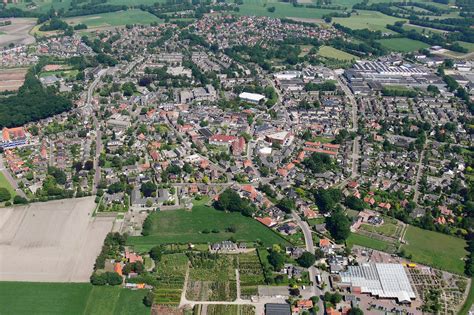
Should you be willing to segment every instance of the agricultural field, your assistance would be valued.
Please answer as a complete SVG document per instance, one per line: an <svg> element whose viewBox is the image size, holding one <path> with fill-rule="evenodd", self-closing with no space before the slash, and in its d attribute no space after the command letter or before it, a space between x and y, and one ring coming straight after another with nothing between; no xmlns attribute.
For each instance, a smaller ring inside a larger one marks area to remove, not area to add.
<svg viewBox="0 0 474 315"><path fill-rule="evenodd" d="M389 39L382 39L377 41L384 47L392 51L403 52L408 52L417 51L417 50L430 47L429 45L420 41L414 40L407 38L393 38Z"/></svg>
<svg viewBox="0 0 474 315"><path fill-rule="evenodd" d="M391 244L387 242L381 240L375 239L359 234L355 233L352 233L346 241L346 245L349 247L356 245L369 248L375 249L381 251L387 252L391 249Z"/></svg>
<svg viewBox="0 0 474 315"><path fill-rule="evenodd" d="M241 297L245 299L250 299L254 295L258 295L258 285L265 285L265 280L261 264L258 256L255 250L254 252L238 255L238 263L240 279Z"/></svg>
<svg viewBox="0 0 474 315"><path fill-rule="evenodd" d="M410 225L405 235L405 240L407 244L402 246L402 248L407 254L412 256L411 260L437 268L462 275L464 271L464 263L463 259L467 253L465 249L466 245L465 240L451 236L432 231L424 230Z"/></svg>
<svg viewBox="0 0 474 315"><path fill-rule="evenodd" d="M173 254L163 255L161 260L156 266L157 284L154 289L155 303L167 305L178 305L179 303L185 279L186 271L188 267L188 259L185 254L178 253L180 254Z"/></svg>
<svg viewBox="0 0 474 315"><path fill-rule="evenodd" d="M2 310L2 315L43 314L57 315L66 314L98 314L105 315L120 314L124 315L129 314L149 314L150 310L142 302L143 298L146 294L146 290L138 291L133 291L116 287L95 287L88 283L81 284L77 283L47 283L15 282L0 282L0 303Z"/></svg>
<svg viewBox="0 0 474 315"><path fill-rule="evenodd" d="M280 2L276 0L244 0L244 4L239 6L240 11L236 13L241 15L256 16L266 16L278 18L293 18L316 19L321 19L323 15L327 14L331 12L336 12L339 10L321 9L301 7L294 7L291 3ZM267 8L275 7L275 12L269 12Z"/></svg>
<svg viewBox="0 0 474 315"><path fill-rule="evenodd" d="M27 69L23 68L17 68L13 69L0 69L0 92L5 91L16 91L23 85L27 71Z"/></svg>
<svg viewBox="0 0 474 315"><path fill-rule="evenodd" d="M207 314L210 315L219 315L223 314L230 315L254 315L255 313L255 307L251 305L218 305L214 304L212 305L208 305L207 310Z"/></svg>
<svg viewBox="0 0 474 315"><path fill-rule="evenodd" d="M205 253L194 253L189 260L191 264L186 295L187 299L192 300L217 301L232 301L237 298L236 271L237 265L237 256L233 255L224 255Z"/></svg>
<svg viewBox="0 0 474 315"><path fill-rule="evenodd" d="M408 30L414 30L418 32L419 33L424 33L429 34L431 33L436 34L441 34L448 33L447 31L431 28L415 25L414 25L407 23L403 25L403 29Z"/></svg>
<svg viewBox="0 0 474 315"><path fill-rule="evenodd" d="M184 244L191 243L206 243L217 242L227 240L232 237L239 241L249 242L252 243L259 239L265 246L270 246L273 244L283 244L288 245L288 242L275 232L249 217L245 217L239 213L227 213L202 204L193 206L192 211L183 210L156 212L150 214L151 218L151 224L150 235L144 236L128 237L128 244L134 246L136 251L147 251L152 247L159 244L180 243ZM230 226L235 227L235 233L226 231Z"/></svg>
<svg viewBox="0 0 474 315"><path fill-rule="evenodd" d="M321 46L318 51L318 55L323 57L341 60L346 61L355 60L353 59L358 59L358 57L353 55L337 49L330 46Z"/></svg>
<svg viewBox="0 0 474 315"><path fill-rule="evenodd" d="M153 22L158 22L162 21L155 16L147 12L140 10L129 10L125 11L105 13L96 15L90 15L71 18L64 19L69 25L75 25L81 23L86 24L90 28L98 28L116 26L124 25L129 24L149 24Z"/></svg>
<svg viewBox="0 0 474 315"><path fill-rule="evenodd" d="M26 45L31 44L35 42L35 38L28 33L32 29L36 22L36 19L28 18L10 18L8 19L0 19L1 20L9 20L13 24L0 27L0 47L6 47L11 44L18 45Z"/></svg>
<svg viewBox="0 0 474 315"><path fill-rule="evenodd" d="M385 27L388 24L393 24L397 21L405 20L386 15L376 11L368 11L360 10L356 12L358 13L353 13L351 17L347 18L334 18L333 20L334 22L353 29L368 29L372 31L381 31L387 33L393 33Z"/></svg>

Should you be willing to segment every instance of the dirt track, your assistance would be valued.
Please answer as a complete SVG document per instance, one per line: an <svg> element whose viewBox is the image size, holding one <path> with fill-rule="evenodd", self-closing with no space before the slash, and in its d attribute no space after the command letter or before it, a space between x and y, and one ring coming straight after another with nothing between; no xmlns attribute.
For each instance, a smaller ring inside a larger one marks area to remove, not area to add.
<svg viewBox="0 0 474 315"><path fill-rule="evenodd" d="M77 199L72 199L42 203L37 203L26 206L2 209L0 213L0 281L28 281L51 282L88 282L96 257L100 251L105 236L111 230L113 223L113 218L92 218L91 214L95 205L93 197Z"/></svg>

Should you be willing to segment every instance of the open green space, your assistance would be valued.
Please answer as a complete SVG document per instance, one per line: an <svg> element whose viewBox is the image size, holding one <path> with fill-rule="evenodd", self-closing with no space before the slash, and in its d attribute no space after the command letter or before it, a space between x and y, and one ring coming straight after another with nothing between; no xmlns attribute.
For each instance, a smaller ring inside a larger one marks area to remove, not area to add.
<svg viewBox="0 0 474 315"><path fill-rule="evenodd" d="M347 246L352 247L353 245L357 245L377 250L382 251L387 251L391 245L389 243L376 239L371 238L360 234L352 233L346 241Z"/></svg>
<svg viewBox="0 0 474 315"><path fill-rule="evenodd" d="M402 21L403 19L392 17L376 11L368 11L360 10L353 14L348 18L334 18L333 21L346 27L353 29L368 29L374 31L381 31L387 33L394 33L385 27L388 24L393 24L397 21Z"/></svg>
<svg viewBox="0 0 474 315"><path fill-rule="evenodd" d="M95 287L87 283L42 283L20 282L0 282L0 303L2 315L43 314L53 315L56 314L98 314L102 315L113 314L149 314L150 309L144 306L142 301L147 290L133 291L117 287Z"/></svg>
<svg viewBox="0 0 474 315"><path fill-rule="evenodd" d="M327 14L331 12L338 12L338 10L324 9L314 8L298 7L294 7L291 3L287 2L280 2L276 0L244 0L244 4L239 6L240 10L236 13L241 15L256 16L266 16L278 18L294 18L317 19L321 19L323 15ZM275 12L269 12L267 8L275 7Z"/></svg>
<svg viewBox="0 0 474 315"><path fill-rule="evenodd" d="M39 75L40 78L54 75L58 77L70 78L72 79L76 77L79 72L78 70L59 70L55 71L49 71L41 72Z"/></svg>
<svg viewBox="0 0 474 315"><path fill-rule="evenodd" d="M5 188L10 192L12 199L16 194L15 190L11 185L5 176L1 171L0 173L0 187Z"/></svg>
<svg viewBox="0 0 474 315"><path fill-rule="evenodd" d="M417 51L417 50L430 47L429 45L420 41L414 40L407 38L393 38L389 39L382 39L377 41L384 47L390 50L400 52L406 52Z"/></svg>
<svg viewBox="0 0 474 315"><path fill-rule="evenodd" d="M96 28L113 26L117 26L129 24L149 24L153 22L158 22L162 21L155 16L147 12L140 10L128 10L124 11L105 13L94 15L89 15L64 19L68 24L75 25L81 23L86 24L90 28Z"/></svg>
<svg viewBox="0 0 474 315"><path fill-rule="evenodd" d="M407 23L403 25L403 29L408 30L414 30L420 33L431 34L429 33L438 34L443 34L448 33L445 31L421 26L409 24L407 24Z"/></svg>
<svg viewBox="0 0 474 315"><path fill-rule="evenodd" d="M461 46L467 49L468 49L469 52L474 52L474 43L465 42L461 41L456 42Z"/></svg>
<svg viewBox="0 0 474 315"><path fill-rule="evenodd" d="M466 245L465 240L433 231L424 230L413 226L409 226L405 235L405 240L407 241L407 245L402 246L407 255L413 255L411 260L437 268L462 275L464 271L464 261L463 259L467 253L465 249Z"/></svg>
<svg viewBox="0 0 474 315"><path fill-rule="evenodd" d="M191 211L183 210L155 212L150 214L151 226L150 235L146 236L135 236L127 238L129 245L134 245L137 251L147 250L156 245L170 243L211 243L230 239L232 236L236 241L253 242L259 240L266 246L270 246L275 243L280 244L288 244L280 235L250 217L246 217L238 213L229 213L217 210L211 207L204 205L195 205ZM235 233L226 231L230 226L235 227Z"/></svg>
<svg viewBox="0 0 474 315"><path fill-rule="evenodd" d="M321 46L318 51L318 55L323 57L341 60L350 60L357 59L357 57L353 55L337 49L330 46Z"/></svg>
<svg viewBox="0 0 474 315"><path fill-rule="evenodd" d="M474 303L474 280L473 282L471 278L471 283L469 292L464 304L458 314L461 315L466 315L468 314L471 307Z"/></svg>

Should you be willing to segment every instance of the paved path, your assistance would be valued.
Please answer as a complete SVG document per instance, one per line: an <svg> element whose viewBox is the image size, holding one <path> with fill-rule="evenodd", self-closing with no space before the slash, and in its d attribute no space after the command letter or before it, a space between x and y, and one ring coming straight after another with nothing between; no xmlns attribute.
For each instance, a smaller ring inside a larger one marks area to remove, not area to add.
<svg viewBox="0 0 474 315"><path fill-rule="evenodd" d="M425 144L420 155L420 160L419 158L418 166L415 183L414 189L414 199L413 199L415 203L418 203L419 195L420 194L419 189L419 184L423 171L423 162L425 150L427 144L425 142Z"/></svg>
<svg viewBox="0 0 474 315"><path fill-rule="evenodd" d="M305 240L306 251L307 251L313 254L315 253L315 250L312 236L312 232L310 227L307 222L302 220L297 213L293 211L292 215L298 225L299 225L303 232ZM311 290L311 294L314 296L321 296L322 292L317 286L316 280L316 276L318 273L315 267L312 266L308 270L311 283L312 281ZM323 304L320 298L318 305L320 310L320 314L323 314L324 310Z"/></svg>

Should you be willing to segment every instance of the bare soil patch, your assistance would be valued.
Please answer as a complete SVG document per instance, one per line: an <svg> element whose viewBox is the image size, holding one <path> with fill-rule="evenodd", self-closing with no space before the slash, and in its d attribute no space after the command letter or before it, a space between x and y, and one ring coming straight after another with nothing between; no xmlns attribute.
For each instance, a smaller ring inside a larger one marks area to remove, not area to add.
<svg viewBox="0 0 474 315"><path fill-rule="evenodd" d="M101 249L106 234L111 230L114 218L93 218L92 213L95 205L93 196L88 198L62 200L42 203L36 203L25 206L1 209L0 214L0 281L68 282L88 282L93 269L94 262Z"/></svg>

